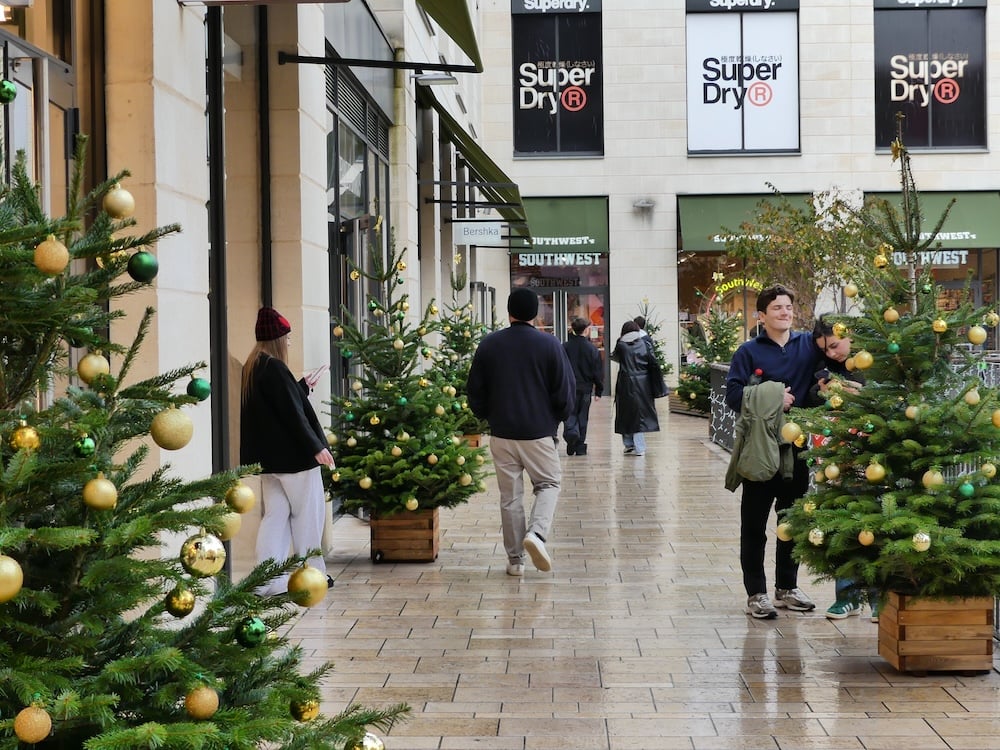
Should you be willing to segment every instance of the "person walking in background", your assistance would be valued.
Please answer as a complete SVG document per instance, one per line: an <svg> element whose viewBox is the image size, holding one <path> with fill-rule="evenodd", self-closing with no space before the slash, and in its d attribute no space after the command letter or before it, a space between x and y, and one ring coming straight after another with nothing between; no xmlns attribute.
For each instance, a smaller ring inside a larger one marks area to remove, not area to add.
<svg viewBox="0 0 1000 750"><path fill-rule="evenodd" d="M662 381L662 373L654 355L652 347L635 322L630 320L623 325L620 336L610 356L619 366L614 399L615 403L615 432L622 435L625 455L643 456L646 448L644 433L660 431L654 396Z"/></svg>
<svg viewBox="0 0 1000 750"><path fill-rule="evenodd" d="M469 406L475 415L489 422L491 436L489 443L500 494L500 512L508 575L523 576L525 551L539 571L550 571L553 563L545 544L550 534L561 486L561 467L554 439L559 423L566 420L574 405L576 386L572 368L563 348L555 337L539 331L529 322L538 315L538 295L526 288L516 288L509 296L507 305L510 326L487 335L480 343L474 355L466 385ZM531 482L534 495L530 518L526 519L523 475L526 471Z"/></svg>
<svg viewBox="0 0 1000 750"><path fill-rule="evenodd" d="M259 310L255 330L256 344L242 368L240 444L240 464L261 464L261 497L264 513L256 540L257 561L274 560L280 563L288 559L290 550L300 557L320 548L325 515L325 500L320 465L334 467L334 460L328 448L325 433L307 396L327 367L322 367L296 381L287 365L290 323L270 306ZM287 590L287 575L270 582L269 586L256 593L263 595L281 594ZM321 554L309 558L309 564L325 573L327 567Z"/></svg>
<svg viewBox="0 0 1000 750"><path fill-rule="evenodd" d="M590 325L589 321L581 317L575 317L571 324L572 333L563 346L572 367L576 383L576 393L574 406L569 416L564 423L563 436L567 446L567 455L587 455L586 441L591 402L591 398L600 399L603 393L603 365L599 351L595 345L586 338L585 334Z"/></svg>
<svg viewBox="0 0 1000 750"><path fill-rule="evenodd" d="M761 290L756 301L756 310L764 329L761 334L742 343L733 356L727 378L726 404L738 414L742 411L745 390L749 391L755 384L772 381L784 384L782 403L775 406L786 412L795 404L806 406L820 354L808 333L793 331L794 293L780 284ZM798 611L810 611L816 606L797 586L798 563L792 558L793 542L777 540L776 553L776 587L774 604L768 596L764 562L767 541L766 528L772 504L780 515L808 490L808 467L794 447L795 455L791 479L786 480L779 469L770 479L759 481L742 478L740 558L746 592L748 597L746 612L756 619L772 619L777 617L776 606Z"/></svg>

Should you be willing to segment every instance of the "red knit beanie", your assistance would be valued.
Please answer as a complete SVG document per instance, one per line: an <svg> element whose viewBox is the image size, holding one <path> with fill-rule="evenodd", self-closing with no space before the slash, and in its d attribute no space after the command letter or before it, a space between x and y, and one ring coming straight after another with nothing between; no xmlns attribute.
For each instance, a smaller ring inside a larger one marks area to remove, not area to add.
<svg viewBox="0 0 1000 750"><path fill-rule="evenodd" d="M277 339L287 334L291 331L291 327L288 321L273 308L269 307L264 307L259 310L255 328L256 341L268 341Z"/></svg>

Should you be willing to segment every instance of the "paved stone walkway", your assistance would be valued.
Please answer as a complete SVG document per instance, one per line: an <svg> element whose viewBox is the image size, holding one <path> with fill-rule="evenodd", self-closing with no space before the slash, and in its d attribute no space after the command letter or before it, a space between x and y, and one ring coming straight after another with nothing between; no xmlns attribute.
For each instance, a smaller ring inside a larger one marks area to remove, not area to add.
<svg viewBox="0 0 1000 750"><path fill-rule="evenodd" d="M306 612L293 628L311 660L333 660L337 666L323 696L323 711L332 713L355 701L369 706L409 702L414 714L383 738L389 750L855 750L1000 750L1000 673L968 677L944 672L924 677L899 674L877 655L877 628L865 614L834 623L821 614L832 601L833 583L813 584L808 570L800 571L800 586L818 602L816 614L784 613L775 621L755 621L745 615L738 554L738 496L722 488L728 455L707 440L707 420L661 411L662 432L648 436L648 454L640 458L623 456L619 437L612 434L612 400L594 402L588 457L563 457L565 483L550 548L555 568L548 574L529 568L522 580L505 575L495 483L468 504L442 513L442 552L433 564L373 564L369 558L367 525L349 515L336 520L329 570L337 582L324 604ZM252 536L246 528L239 537L252 547Z"/></svg>

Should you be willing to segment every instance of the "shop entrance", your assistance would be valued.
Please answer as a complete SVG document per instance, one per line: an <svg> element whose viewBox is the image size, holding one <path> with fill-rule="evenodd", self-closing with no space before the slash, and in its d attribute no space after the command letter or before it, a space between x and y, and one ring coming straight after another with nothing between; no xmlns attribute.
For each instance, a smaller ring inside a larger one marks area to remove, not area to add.
<svg viewBox="0 0 1000 750"><path fill-rule="evenodd" d="M601 354L604 372L605 392L610 392L609 373L609 352L606 348L607 337L606 318L608 291L607 287L582 287L570 289L535 289L539 296L539 314L534 323L538 329L554 335L561 341L565 342L570 334L572 320L577 317L581 317L591 322L585 336L596 346ZM611 342L615 341L617 337L611 336Z"/></svg>

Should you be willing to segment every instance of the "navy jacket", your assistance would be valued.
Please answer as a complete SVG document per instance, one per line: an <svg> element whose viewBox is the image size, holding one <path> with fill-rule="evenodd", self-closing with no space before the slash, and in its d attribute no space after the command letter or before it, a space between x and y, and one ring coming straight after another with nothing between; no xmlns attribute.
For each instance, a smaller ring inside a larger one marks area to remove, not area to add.
<svg viewBox="0 0 1000 750"><path fill-rule="evenodd" d="M252 384L247 400L241 406L240 449L240 464L260 463L263 473L297 473L318 466L314 456L328 446L326 436L308 398L308 387L303 378L297 382L287 366L279 360L261 353L253 367Z"/></svg>
<svg viewBox="0 0 1000 750"><path fill-rule="evenodd" d="M592 393L598 397L603 395L603 365L599 350L588 339L583 336L571 334L568 339L563 345L573 370L577 392Z"/></svg>
<svg viewBox="0 0 1000 750"><path fill-rule="evenodd" d="M559 424L568 417L575 402L575 378L569 361L561 344L555 337L537 330L529 323L515 321L509 327L489 334L480 343L473 358L467 382L468 403L474 414L489 421L491 434L496 437L518 440L528 440L555 436Z"/></svg>
<svg viewBox="0 0 1000 750"><path fill-rule="evenodd" d="M727 378L726 404L737 413L741 411L743 388L750 384L756 370L761 370L759 381L778 381L790 388L795 398L794 406L801 407L808 405L810 387L816 382L814 376L822 356L815 344L810 333L793 331L785 346L780 346L764 333L743 343L733 356Z"/></svg>

